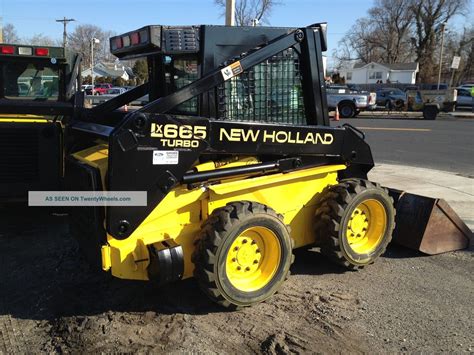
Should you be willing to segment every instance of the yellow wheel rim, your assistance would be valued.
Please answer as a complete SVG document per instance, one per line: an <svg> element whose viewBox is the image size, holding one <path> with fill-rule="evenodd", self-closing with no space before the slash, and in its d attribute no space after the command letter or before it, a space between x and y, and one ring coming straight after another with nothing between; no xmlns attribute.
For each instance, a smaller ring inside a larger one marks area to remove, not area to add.
<svg viewBox="0 0 474 355"><path fill-rule="evenodd" d="M387 226L387 213L382 203L374 199L370 199L363 202L356 207L351 215L347 226L346 235L349 245L354 252L360 254L369 254L375 250L381 242L385 233Z"/></svg>
<svg viewBox="0 0 474 355"><path fill-rule="evenodd" d="M230 248L226 260L226 274L229 281L234 287L243 292L250 292L258 290L262 288L268 284L275 274L281 262L281 247L278 239L274 232L267 228L260 226L256 226L247 229L243 232L235 239Z"/></svg>

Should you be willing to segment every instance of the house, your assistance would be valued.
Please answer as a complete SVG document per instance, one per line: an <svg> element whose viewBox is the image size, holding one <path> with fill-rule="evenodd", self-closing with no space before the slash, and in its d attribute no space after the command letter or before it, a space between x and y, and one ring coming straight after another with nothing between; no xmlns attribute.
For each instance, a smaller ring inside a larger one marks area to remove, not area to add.
<svg viewBox="0 0 474 355"><path fill-rule="evenodd" d="M93 71L95 77L110 77L114 79L119 78L119 77L126 81L130 79L133 74L131 68L127 67L119 62L109 63L103 62L99 62L94 66ZM82 77L91 76L91 68L87 68L81 72Z"/></svg>
<svg viewBox="0 0 474 355"><path fill-rule="evenodd" d="M408 84L415 84L416 80L416 75L419 71L419 67L418 63L402 63L384 64L372 62L367 64L359 63L356 64L351 67L346 67L339 70L340 76L345 78L345 83L358 84L367 84L380 82L387 83L385 82Z"/></svg>

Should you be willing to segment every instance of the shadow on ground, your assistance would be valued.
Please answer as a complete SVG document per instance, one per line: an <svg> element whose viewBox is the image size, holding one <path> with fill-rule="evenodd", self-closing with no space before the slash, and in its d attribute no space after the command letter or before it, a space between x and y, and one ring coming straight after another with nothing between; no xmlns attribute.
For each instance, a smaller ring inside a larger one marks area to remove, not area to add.
<svg viewBox="0 0 474 355"><path fill-rule="evenodd" d="M91 269L80 254L77 244L69 235L67 225L67 215L52 215L43 211L11 210L2 210L0 214L0 269L2 273L0 277L0 315L9 314L16 318L42 320L51 320L59 317L95 315L109 311L126 312L145 312L152 311L162 314L203 314L221 312L224 310L215 305L202 293L194 280L186 280L161 287L153 283L121 280L114 278L103 272ZM338 274L347 272L344 268L334 264L314 250L295 250L296 260L292 267L292 275L311 275ZM391 247L385 257L395 258L420 256L419 254L399 247Z"/></svg>

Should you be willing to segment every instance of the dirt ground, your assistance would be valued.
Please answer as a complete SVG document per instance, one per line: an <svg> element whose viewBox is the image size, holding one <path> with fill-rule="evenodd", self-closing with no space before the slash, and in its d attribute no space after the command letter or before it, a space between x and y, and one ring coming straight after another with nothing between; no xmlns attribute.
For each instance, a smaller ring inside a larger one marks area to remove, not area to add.
<svg viewBox="0 0 474 355"><path fill-rule="evenodd" d="M45 215L14 217L20 212L10 209L0 211L0 353L50 352L111 352L170 353L193 352L220 353L263 353L268 354L307 353L466 352L474 352L474 321L473 314L474 276L473 249L431 257L394 246L375 264L362 271L348 272L332 264L316 251L299 250L289 279L281 291L267 302L236 312L228 312L217 307L201 294L193 279L159 288L151 283L130 282L114 279L105 274L90 270L80 255L76 243L69 236L65 217Z"/></svg>

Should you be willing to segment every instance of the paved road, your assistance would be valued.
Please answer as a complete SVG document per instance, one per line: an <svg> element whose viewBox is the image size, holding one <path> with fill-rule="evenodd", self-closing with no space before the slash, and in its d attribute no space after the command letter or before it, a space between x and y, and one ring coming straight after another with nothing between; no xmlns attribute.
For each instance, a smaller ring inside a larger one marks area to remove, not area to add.
<svg viewBox="0 0 474 355"><path fill-rule="evenodd" d="M434 121L428 121L416 119L387 119L371 117L371 118L346 119L339 122L332 122L332 125L347 123L354 125L366 133L366 138L371 146L374 157L376 163L389 163L436 169L457 173L463 176L474 177L474 119L467 119L439 118Z"/></svg>

